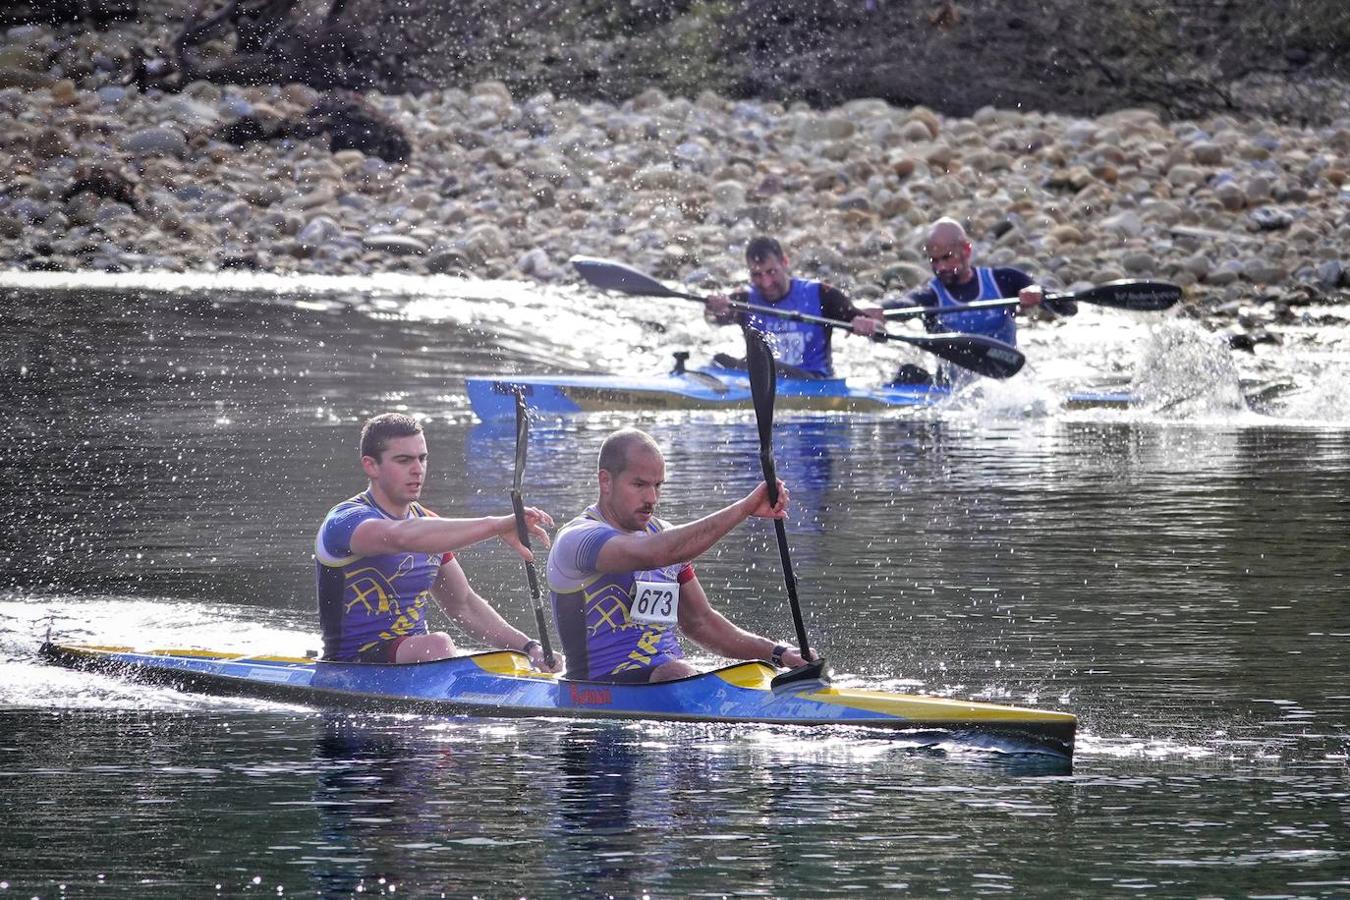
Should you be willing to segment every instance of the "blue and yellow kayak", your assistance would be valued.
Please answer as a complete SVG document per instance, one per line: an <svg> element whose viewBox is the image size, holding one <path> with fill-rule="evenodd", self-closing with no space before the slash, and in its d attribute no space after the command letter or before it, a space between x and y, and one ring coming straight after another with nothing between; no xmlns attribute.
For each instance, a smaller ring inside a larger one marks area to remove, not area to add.
<svg viewBox="0 0 1350 900"><path fill-rule="evenodd" d="M584 413L629 410L704 410L752 408L748 376L744 371L713 366L658 375L637 376L605 375L470 375L465 382L473 413L486 422L515 416L514 395L521 392L529 409L546 414L564 416ZM930 407L951 397L949 389L931 385L859 385L843 378L801 380L778 374L776 407L783 410L860 411ZM1069 394L1064 403L1071 408L1128 406L1132 399L1126 393L1082 391Z"/></svg>
<svg viewBox="0 0 1350 900"><path fill-rule="evenodd" d="M331 662L278 656L253 656L181 649L139 652L125 647L47 644L42 645L41 655L53 664L120 675L213 694L240 695L312 706L470 716L590 718L811 726L852 726L920 736L949 735L956 739L992 739L1005 742L1009 751L1047 753L1072 759L1077 717L1069 713L945 698L836 687L823 679L806 680L773 687L774 668L763 662L743 662L682 679L656 684L622 685L567 679L534 671L523 654L512 651L483 652L439 661L400 665Z"/></svg>

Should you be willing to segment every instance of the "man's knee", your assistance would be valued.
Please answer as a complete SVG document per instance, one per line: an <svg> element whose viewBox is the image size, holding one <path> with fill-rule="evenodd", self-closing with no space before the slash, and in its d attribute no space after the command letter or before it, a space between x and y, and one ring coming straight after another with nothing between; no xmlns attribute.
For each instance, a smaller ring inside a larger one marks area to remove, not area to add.
<svg viewBox="0 0 1350 900"><path fill-rule="evenodd" d="M396 661L401 664L436 660L451 657L457 654L457 648L448 634L444 632L433 632L428 634L411 636L402 642L397 649Z"/></svg>
<svg viewBox="0 0 1350 900"><path fill-rule="evenodd" d="M668 681L697 674L697 670L682 660L671 660L658 666L652 671L649 682L659 682Z"/></svg>

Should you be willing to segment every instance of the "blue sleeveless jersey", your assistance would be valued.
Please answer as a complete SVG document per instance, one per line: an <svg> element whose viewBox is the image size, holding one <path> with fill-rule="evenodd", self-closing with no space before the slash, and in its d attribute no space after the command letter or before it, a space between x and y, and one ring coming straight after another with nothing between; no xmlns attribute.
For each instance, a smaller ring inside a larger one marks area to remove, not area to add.
<svg viewBox="0 0 1350 900"><path fill-rule="evenodd" d="M827 377L832 377L833 373L826 327L821 325L794 321L747 311L743 320L751 327L766 334L776 360ZM788 294L775 303L768 302L756 287L751 287L748 294L750 304L822 317L821 283L792 278Z"/></svg>
<svg viewBox="0 0 1350 900"><path fill-rule="evenodd" d="M369 519L391 519L367 491L338 505L328 513L315 541L317 597L323 640L323 659L351 661L385 641L427 632L426 608L432 599L431 589L441 565L453 555L405 552L359 557L351 551L351 538L357 526ZM434 513L413 502L408 518L436 517Z"/></svg>
<svg viewBox="0 0 1350 900"><path fill-rule="evenodd" d="M683 583L694 575L689 563L678 563L655 570L602 574L595 569L601 548L609 540L624 533L604 520L594 506L559 530L548 559L547 576L556 625L568 663L567 677L606 681L647 682L651 670L666 661L683 657L675 627L635 622L629 616L636 581ZM667 522L653 518L646 528L651 534L668 527Z"/></svg>
<svg viewBox="0 0 1350 900"><path fill-rule="evenodd" d="M1016 338L1015 307L948 313L939 318L940 330L960 333L984 335L1015 346ZM1001 292L995 280L992 268L974 268L979 285L978 296L962 301L955 300L938 278L931 279L930 286L937 297L939 306L950 306L962 302L1001 299Z"/></svg>

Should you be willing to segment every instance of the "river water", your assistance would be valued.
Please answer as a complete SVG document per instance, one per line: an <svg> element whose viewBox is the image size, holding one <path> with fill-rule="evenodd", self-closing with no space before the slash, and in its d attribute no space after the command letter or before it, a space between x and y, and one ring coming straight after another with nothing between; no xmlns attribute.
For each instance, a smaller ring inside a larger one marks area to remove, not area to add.
<svg viewBox="0 0 1350 900"><path fill-rule="evenodd" d="M788 531L809 631L844 683L1066 708L1081 717L1073 770L994 746L915 743L833 730L333 715L269 703L197 696L42 666L35 651L46 633L67 641L299 654L316 647L310 554L313 533L327 507L362 488L354 443L360 419L395 408L426 416L433 468L424 500L444 515L505 512L514 434L473 418L462 385L469 372L657 371L673 348L735 349L731 330L711 331L691 307L505 284L456 281L10 275L0 282L0 377L9 421L0 470L8 510L0 545L0 896L481 896L910 895L1330 897L1350 895L1350 552L1350 410L1346 331L1291 324L1282 345L1236 356L1195 322L1087 310L1075 320L1025 330L1028 373L920 414L780 415L776 457L795 501ZM758 478L754 418L742 412L599 415L533 425L527 501L569 518L592 499L595 450L612 427L637 423L668 448L667 518L686 521L744 493ZM718 607L748 628L791 636L772 530L749 522L697 563ZM532 621L521 568L505 549L486 545L460 554L474 585L523 629ZM1057 400L1065 388L1130 384L1150 403L1134 410L1064 411ZM899 355L846 339L839 367L880 379Z"/></svg>

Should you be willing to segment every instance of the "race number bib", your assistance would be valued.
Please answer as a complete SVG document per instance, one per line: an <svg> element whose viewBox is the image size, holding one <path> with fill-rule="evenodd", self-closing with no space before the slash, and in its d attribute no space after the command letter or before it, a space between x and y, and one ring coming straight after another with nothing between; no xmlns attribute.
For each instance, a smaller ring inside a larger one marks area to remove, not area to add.
<svg viewBox="0 0 1350 900"><path fill-rule="evenodd" d="M803 364L805 353L805 336L798 331L773 333L772 338L773 344L778 360L789 365L799 366Z"/></svg>
<svg viewBox="0 0 1350 900"><path fill-rule="evenodd" d="M646 625L676 625L678 621L678 610L680 585L676 582L659 582L635 581L630 611L630 620Z"/></svg>

